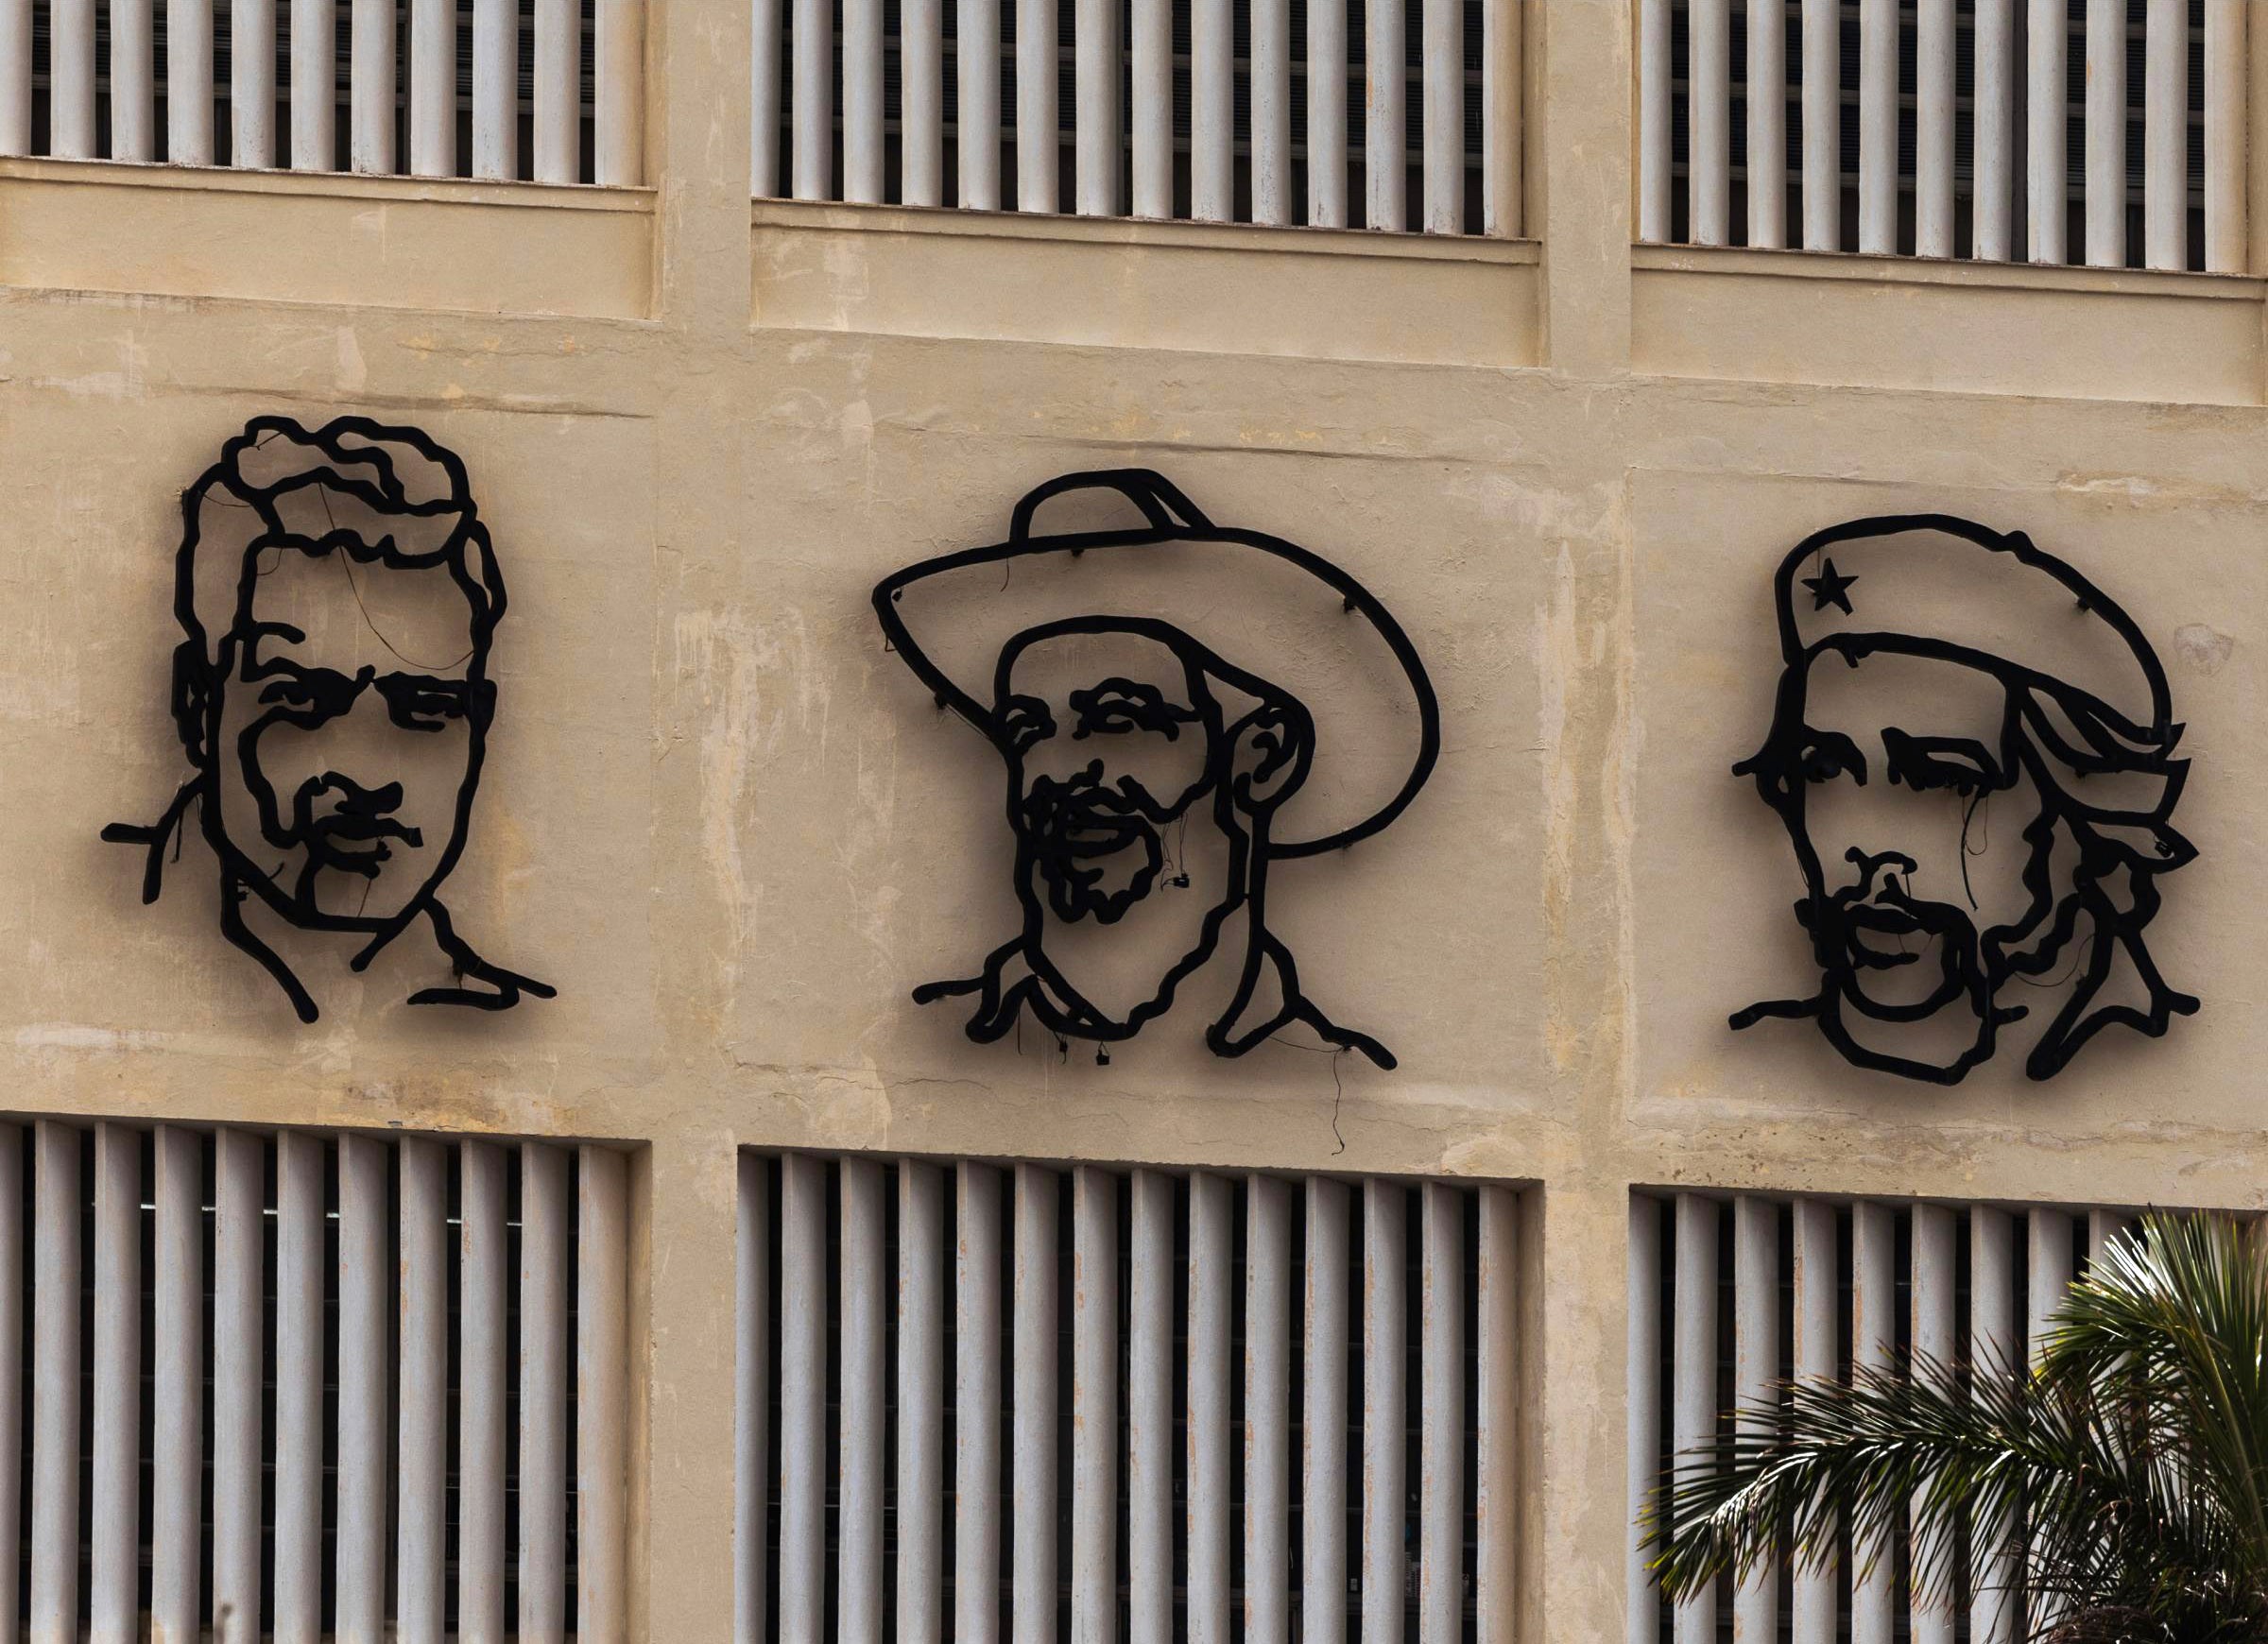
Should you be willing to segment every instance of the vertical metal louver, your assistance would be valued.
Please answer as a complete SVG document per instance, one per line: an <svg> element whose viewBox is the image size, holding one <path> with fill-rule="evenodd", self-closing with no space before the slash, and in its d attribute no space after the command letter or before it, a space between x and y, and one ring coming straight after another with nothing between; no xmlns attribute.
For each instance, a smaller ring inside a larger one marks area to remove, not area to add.
<svg viewBox="0 0 2268 1644"><path fill-rule="evenodd" d="M1939 1361L2016 1364L2036 1349L2059 1297L2129 1219L2125 1211L2100 1207L1960 1206L1873 1200L1638 1193L1630 1207L1629 1483L1633 1521L1672 1457L1716 1443L1727 1409L1772 1400L1776 1382L1848 1378L1854 1363L1894 1371L1917 1348ZM1668 1606L1653 1581L1635 1534L1628 1558L1630 1644L1714 1644L1727 1610L1743 1637L1789 1638L1796 1644L1887 1644L1910 1638L1916 1644L2009 1644L2027 1635L2020 1551L2009 1524L1973 1523L1960 1559L1962 1590L1953 1605L1926 1603L1910 1590L1911 1547L1849 1548L1826 1568L1764 1566L1746 1581Z"/></svg>
<svg viewBox="0 0 2268 1644"><path fill-rule="evenodd" d="M224 1127L42 1121L0 1126L0 1473L25 1481L0 1492L0 1546L26 1552L0 1560L0 1637L41 1644L187 1639L254 1641L619 1638L623 1635L627 1414L627 1157L611 1149Z"/></svg>
<svg viewBox="0 0 2268 1644"><path fill-rule="evenodd" d="M1513 1508L1519 1412L1518 1193L1509 1188L1435 1182L752 1153L740 1161L738 1636L741 1640L1109 1640L1503 1641L1511 1635L1516 1564Z"/></svg>
<svg viewBox="0 0 2268 1644"><path fill-rule="evenodd" d="M2247 35L2259 9L2238 0L1636 0L1641 70L1638 128L1639 238L1648 241L2225 273L2249 268Z"/></svg>
<svg viewBox="0 0 2268 1644"><path fill-rule="evenodd" d="M1513 0L754 0L751 189L757 197L1108 216L1516 236L1522 232L1523 6Z"/></svg>
<svg viewBox="0 0 2268 1644"><path fill-rule="evenodd" d="M644 31L643 0L0 0L0 155L369 173L567 183L643 183Z"/></svg>

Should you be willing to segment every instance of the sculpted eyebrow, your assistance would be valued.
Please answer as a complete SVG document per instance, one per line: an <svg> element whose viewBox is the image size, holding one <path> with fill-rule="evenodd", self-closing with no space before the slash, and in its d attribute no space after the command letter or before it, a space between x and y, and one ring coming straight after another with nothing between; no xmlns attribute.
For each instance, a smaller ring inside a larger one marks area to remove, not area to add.
<svg viewBox="0 0 2268 1644"><path fill-rule="evenodd" d="M1155 685L1112 676L1087 690L1074 691L1069 699L1080 726L1074 735L1084 735L1091 728L1109 729L1114 719L1177 735L1179 726L1194 722L1200 716L1193 710L1168 700Z"/></svg>

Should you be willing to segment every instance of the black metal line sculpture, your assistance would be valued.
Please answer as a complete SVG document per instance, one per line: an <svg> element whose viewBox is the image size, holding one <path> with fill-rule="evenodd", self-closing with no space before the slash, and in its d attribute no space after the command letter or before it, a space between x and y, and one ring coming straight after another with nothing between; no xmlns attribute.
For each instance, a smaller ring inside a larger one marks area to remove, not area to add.
<svg viewBox="0 0 2268 1644"><path fill-rule="evenodd" d="M2159 878L2191 860L2196 850L2169 822L2188 775L2161 661L2127 613L2080 573L2027 539L1950 516L1931 514L1857 520L1810 536L1780 563L1774 591L1783 663L1770 732L1761 751L1735 765L1784 822L1807 888L1796 909L1823 976L1813 997L1757 1002L1730 1018L1736 1030L1768 1018L1808 1019L1852 1065L1950 1086L1994 1053L1999 1031L2029 1014L2000 997L2012 981L2071 989L2025 1061L2032 1079L2050 1079L2100 1030L2116 1022L2156 1037L2200 1002L2166 985L2143 940L2160 903ZM1821 701L1853 690L1843 676L1881 658L1900 658L1899 681L1978 697L1983 723L1933 725L1918 735ZM2015 875L1979 886L1970 870L1984 852L1970 841L1995 796L2017 813L2022 860ZM1958 854L1958 869L1920 887L1928 843L1882 801L1950 796L1943 834ZM1879 778L1859 817L1857 791ZM2109 995L2114 983L2137 995L2133 1002ZM1910 1041L1935 1033L1931 1051Z"/></svg>
<svg viewBox="0 0 2268 1644"><path fill-rule="evenodd" d="M487 663L507 596L488 530L477 515L461 458L420 431L348 416L312 432L288 417L250 420L182 497L184 533L176 562L175 613L185 636L174 652L171 711L193 770L154 825L111 824L102 838L144 848L143 901L158 899L169 847L177 859L192 805L219 865L221 933L271 974L303 1022L318 1019L314 997L247 916L263 908L290 928L367 937L348 962L358 972L421 916L455 982L416 991L408 1002L503 1009L555 989L487 961L458 933L438 892L463 852L496 703ZM365 583L380 571L445 578L463 606L465 650L453 659L403 658L365 605ZM342 654L286 620L266 584L290 555L336 564L341 577L322 597L356 604L359 624L391 658L385 669ZM440 778L420 788L399 779L413 762L435 765Z"/></svg>
<svg viewBox="0 0 2268 1644"><path fill-rule="evenodd" d="M1066 474L1038 487L1015 505L1007 541L913 564L877 586L872 602L890 646L936 699L984 734L1005 761L1022 930L988 956L980 975L917 987L916 1002L973 995L968 1036L988 1043L1009 1034L1026 1011L1056 1035L1096 1041L1098 1058L1170 1008L1227 942L1233 980L1204 1035L1215 1054L1238 1057L1295 1022L1388 1069L1396 1059L1375 1037L1337 1025L1302 993L1293 954L1265 923L1269 863L1350 847L1392 824L1429 778L1439 753L1438 704L1421 660L1393 616L1351 576L1307 550L1261 533L1217 527L1160 473L1123 470ZM1291 584L1282 604L1314 617L1327 609L1352 669L1388 676L1386 718L1408 747L1373 761L1374 792L1350 781L1311 800L1329 813L1296 831L1288 808L1322 758L1349 752L1317 724L1330 711L1221 654L1252 639L1199 639L1224 616L1249 628L1264 610L1222 610L1196 591L1211 574L1265 569ZM1095 488L1131 501L1146 521L1139 527L1034 537L1039 506L1063 493ZM1108 1003L1065 954L1104 926L1120 950L1140 947L1134 985ZM1158 615L1106 615L1113 579L1124 579ZM961 632L973 608L1001 628L998 643ZM1193 874L1203 882L1196 908L1164 894L1193 888ZM920 608L957 593L967 596L951 610ZM942 653L956 642L971 653L955 661Z"/></svg>

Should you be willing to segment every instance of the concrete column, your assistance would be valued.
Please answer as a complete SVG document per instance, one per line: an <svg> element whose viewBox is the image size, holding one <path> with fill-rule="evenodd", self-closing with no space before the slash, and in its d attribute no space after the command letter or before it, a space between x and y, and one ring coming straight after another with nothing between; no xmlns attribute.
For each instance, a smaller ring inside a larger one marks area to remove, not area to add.
<svg viewBox="0 0 2268 1644"><path fill-rule="evenodd" d="M1541 55L1532 138L1539 150L1534 175L1541 187L1526 217L1529 234L1544 239L1542 303L1545 360L1558 372L1586 377L1619 375L1630 366L1630 249L1634 232L1631 187L1632 98L1600 94L1600 88L1627 86L1632 77L1632 9L1626 0L1536 0L1527 17Z"/></svg>

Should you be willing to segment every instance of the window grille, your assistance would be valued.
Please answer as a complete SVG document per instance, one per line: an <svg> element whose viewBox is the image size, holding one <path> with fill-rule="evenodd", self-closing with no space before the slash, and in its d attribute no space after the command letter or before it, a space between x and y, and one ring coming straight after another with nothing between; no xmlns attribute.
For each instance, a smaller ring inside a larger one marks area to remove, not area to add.
<svg viewBox="0 0 2268 1644"><path fill-rule="evenodd" d="M618 1638L623 1625L627 1395L626 1157L610 1150L418 1138L42 1120L0 1126L0 1460L22 1482L0 1492L0 1610L36 1640L274 1637L277 1641Z"/></svg>
<svg viewBox="0 0 2268 1644"><path fill-rule="evenodd" d="M753 128L755 195L974 209L1513 235L1521 233L1521 0L756 0Z"/></svg>
<svg viewBox="0 0 2268 1644"><path fill-rule="evenodd" d="M643 5L629 0L0 0L0 154L542 181L624 183L641 182Z"/></svg>
<svg viewBox="0 0 2268 1644"><path fill-rule="evenodd" d="M1519 1414L1517 1193L1492 1186L789 1154L744 1154L740 1178L738 1636L741 1640L1074 1638L1344 1640L1503 1641L1512 1629L1514 1426Z"/></svg>
<svg viewBox="0 0 2268 1644"><path fill-rule="evenodd" d="M1640 239L2234 273L2247 267L2245 185L2247 75L2244 0L1636 0L1640 17Z"/></svg>

